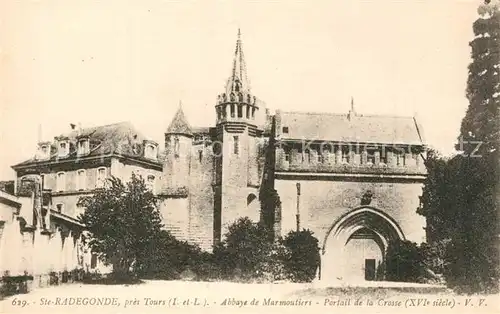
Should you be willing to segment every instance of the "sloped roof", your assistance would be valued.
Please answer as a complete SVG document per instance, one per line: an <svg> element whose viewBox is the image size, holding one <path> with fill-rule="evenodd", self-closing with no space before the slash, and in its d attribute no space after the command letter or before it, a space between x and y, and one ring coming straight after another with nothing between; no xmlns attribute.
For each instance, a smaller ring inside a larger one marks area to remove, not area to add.
<svg viewBox="0 0 500 314"><path fill-rule="evenodd" d="M115 123L115 124L80 129L76 129L68 133L57 136L54 138L68 138L70 145L69 155L65 157L58 157L56 143L51 144L51 155L50 160L58 160L75 158L77 153L77 139L83 137L88 137L90 145L90 152L87 156L97 156L106 155L114 153L129 157L143 159L143 142L146 138L134 128L132 124L128 122ZM14 167L39 161L34 157L12 167Z"/></svg>
<svg viewBox="0 0 500 314"><path fill-rule="evenodd" d="M192 132L191 127L187 121L187 120L181 106L180 105L168 128L167 129L166 133L171 134L183 134L192 135Z"/></svg>
<svg viewBox="0 0 500 314"><path fill-rule="evenodd" d="M353 115L324 113L294 112L281 112L281 127L288 127L288 133L282 134L280 138L287 139L300 139L334 141L374 143L402 144L423 145L423 138L421 132L421 128L414 117L406 117L375 115Z"/></svg>

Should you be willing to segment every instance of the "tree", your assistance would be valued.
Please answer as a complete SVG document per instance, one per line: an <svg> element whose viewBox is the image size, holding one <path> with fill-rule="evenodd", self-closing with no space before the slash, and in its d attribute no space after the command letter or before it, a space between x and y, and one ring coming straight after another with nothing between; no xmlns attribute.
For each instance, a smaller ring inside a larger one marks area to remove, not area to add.
<svg viewBox="0 0 500 314"><path fill-rule="evenodd" d="M156 206L156 198L146 186L142 178L132 175L131 180L125 184L119 179L114 177L108 180L105 188L97 190L94 195L80 198L78 204L85 208L85 212L79 218L86 226L91 235L88 243L92 251L98 254L104 263L111 264L115 275L128 277L137 265L136 261L141 259L147 253L150 246L158 236L162 227L160 214Z"/></svg>
<svg viewBox="0 0 500 314"><path fill-rule="evenodd" d="M470 42L472 62L469 66L469 73L466 93L470 104L461 125L458 149L470 154L481 142L477 156L481 153L490 152L500 147L500 60L500 15L498 2L485 1L478 9L480 16L473 24L474 39Z"/></svg>
<svg viewBox="0 0 500 314"><path fill-rule="evenodd" d="M478 9L481 16L473 25L475 37L470 44L472 51L472 61L469 67L466 95L470 103L462 123L457 147L462 153L448 160L439 157L431 156L426 163L428 174L423 191L422 205L417 211L427 217L428 227L427 233L432 252L436 252L444 263L436 263L442 267L448 285L464 292L498 292L499 274L498 237L500 233L498 222L498 211L500 199L497 197L500 178L499 164L500 118L500 16L498 4L488 1Z"/></svg>

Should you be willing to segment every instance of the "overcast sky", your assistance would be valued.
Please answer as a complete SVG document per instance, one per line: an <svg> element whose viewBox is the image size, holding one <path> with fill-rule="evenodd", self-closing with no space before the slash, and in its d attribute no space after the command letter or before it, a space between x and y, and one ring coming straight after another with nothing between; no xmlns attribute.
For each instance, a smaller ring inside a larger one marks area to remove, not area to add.
<svg viewBox="0 0 500 314"><path fill-rule="evenodd" d="M423 127L427 143L446 153L451 153L467 104L465 90L470 52L468 43L472 38L472 23L477 16L477 0L426 0L244 1L156 1L94 0L34 1L0 0L0 180L14 177L9 166L35 154L39 124L43 140L49 140L70 128L69 123L81 123L83 127L129 120L146 136L163 143L163 134L181 99L190 124L197 126L213 126L215 119L214 103L230 73L238 26L242 31L243 48L253 92L272 109L347 113L353 96L357 112L368 114L416 115Z"/></svg>

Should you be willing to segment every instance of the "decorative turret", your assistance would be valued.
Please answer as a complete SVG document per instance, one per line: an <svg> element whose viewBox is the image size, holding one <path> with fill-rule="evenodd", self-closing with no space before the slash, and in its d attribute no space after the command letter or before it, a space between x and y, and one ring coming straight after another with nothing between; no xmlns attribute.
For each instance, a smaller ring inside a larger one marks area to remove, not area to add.
<svg viewBox="0 0 500 314"><path fill-rule="evenodd" d="M259 109L257 98L251 94L250 84L247 75L246 65L242 48L241 34L239 29L238 32L238 36L233 63L232 72L226 83L225 92L219 95L217 99L216 109L217 117L217 124L229 121L240 121L242 122L255 120L255 112Z"/></svg>
<svg viewBox="0 0 500 314"><path fill-rule="evenodd" d="M187 121L182 108L181 102L177 111L165 133L165 144L166 156L163 170L165 179L164 181L163 194L180 197L187 197L189 172L189 162L192 146L193 135L191 127Z"/></svg>

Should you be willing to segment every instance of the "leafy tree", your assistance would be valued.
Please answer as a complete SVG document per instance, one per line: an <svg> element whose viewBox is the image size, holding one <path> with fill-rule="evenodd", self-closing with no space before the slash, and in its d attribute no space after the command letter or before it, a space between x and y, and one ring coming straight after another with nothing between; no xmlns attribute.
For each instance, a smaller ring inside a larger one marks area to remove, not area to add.
<svg viewBox="0 0 500 314"><path fill-rule="evenodd" d="M461 125L458 149L470 154L477 146L477 141L482 143L476 155L500 148L500 118L499 114L500 102L500 26L500 15L498 2L485 1L485 4L481 5L478 10L480 17L474 22L473 27L475 38L470 42L472 62L469 66L469 73L466 93L470 104Z"/></svg>
<svg viewBox="0 0 500 314"><path fill-rule="evenodd" d="M91 235L88 243L92 251L98 254L105 264L112 264L114 275L127 277L138 267L137 261L142 260L148 252L148 248L156 241L162 227L161 218L156 206L156 198L146 186L143 178L132 175L131 180L125 184L119 179L114 177L108 180L105 188L97 190L94 195L80 198L78 204L85 208L85 212L78 218L86 225Z"/></svg>
<svg viewBox="0 0 500 314"><path fill-rule="evenodd" d="M481 16L473 25L475 37L470 44L472 51L472 62L469 67L469 74L467 88L467 97L470 103L462 123L457 147L462 153L448 160L432 155L427 160L428 177L425 183L422 199L422 205L417 211L426 217L428 225L427 233L431 252L438 254L436 264L441 266L448 285L459 291L468 292L491 292L498 291L499 274L498 239L499 232L498 219L498 210L500 200L497 196L500 179L499 165L500 115L500 16L498 4L487 2L478 9Z"/></svg>

